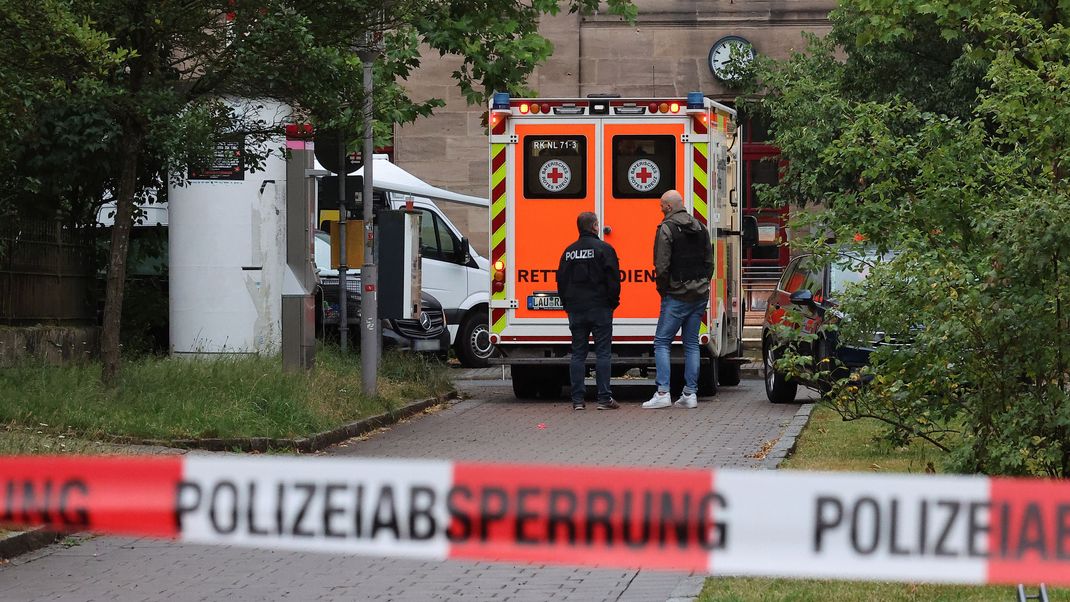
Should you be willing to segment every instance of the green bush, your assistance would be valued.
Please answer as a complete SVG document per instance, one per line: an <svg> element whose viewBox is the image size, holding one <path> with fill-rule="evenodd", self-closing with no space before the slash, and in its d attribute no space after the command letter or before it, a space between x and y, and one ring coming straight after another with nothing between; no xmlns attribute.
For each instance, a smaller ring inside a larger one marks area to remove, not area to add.
<svg viewBox="0 0 1070 602"><path fill-rule="evenodd" d="M1060 10L1029 2L980 8L968 3L952 3L945 12L895 0L851 0L840 4L829 39L812 41L811 52L761 72L770 94L759 105L772 119L776 140L788 163L779 186L763 191L766 199L778 205L820 203L821 211L796 213L797 247L821 251L828 237L900 253L841 299L849 319L841 327L843 337L865 338L879 330L911 341L909 348L881 348L873 355L867 387L848 379L832 383L825 399L847 419L876 419L887 425L887 437L899 443L920 437L948 451L947 466L962 472L1070 477L1070 307L1070 220L1065 219L1070 199L1070 34ZM787 356L782 366L810 373L824 369ZM902 77L890 81L880 65L894 65ZM919 47L933 60L916 58Z"/></svg>

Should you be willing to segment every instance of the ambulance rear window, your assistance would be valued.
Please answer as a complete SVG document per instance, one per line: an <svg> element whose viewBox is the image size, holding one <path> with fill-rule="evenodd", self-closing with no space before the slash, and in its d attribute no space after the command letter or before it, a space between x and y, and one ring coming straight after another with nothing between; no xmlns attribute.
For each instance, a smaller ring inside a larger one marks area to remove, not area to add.
<svg viewBox="0 0 1070 602"><path fill-rule="evenodd" d="M554 199L586 197L586 138L582 136L526 136L524 140L524 194L526 198L543 198Z"/></svg>
<svg viewBox="0 0 1070 602"><path fill-rule="evenodd" d="M658 198L665 192L673 188L676 174L676 137L671 135L640 136L634 135L619 135L613 137L612 146L613 194L614 198Z"/></svg>

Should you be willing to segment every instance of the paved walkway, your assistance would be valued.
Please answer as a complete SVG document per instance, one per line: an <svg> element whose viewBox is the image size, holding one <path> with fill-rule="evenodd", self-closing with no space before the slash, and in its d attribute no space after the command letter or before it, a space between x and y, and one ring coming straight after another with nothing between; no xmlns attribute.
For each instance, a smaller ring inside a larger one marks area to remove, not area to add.
<svg viewBox="0 0 1070 602"><path fill-rule="evenodd" d="M467 562L425 562L186 545L142 539L94 537L72 546L56 545L14 560L0 569L0 601L53 600L224 600L231 602L250 600L562 600L655 601L690 598L701 589L703 577L648 571L509 565ZM512 462L539 462L651 466L757 468L759 449L780 437L799 405L776 406L766 402L760 380L746 380L737 388L723 388L716 397L701 400L697 410L643 410L638 406L650 393L649 387L616 387L615 394L624 407L616 412L572 412L567 402L523 401L513 400L509 381L464 379L458 385L470 397L366 439L350 441L328 451L331 455L432 458Z"/></svg>

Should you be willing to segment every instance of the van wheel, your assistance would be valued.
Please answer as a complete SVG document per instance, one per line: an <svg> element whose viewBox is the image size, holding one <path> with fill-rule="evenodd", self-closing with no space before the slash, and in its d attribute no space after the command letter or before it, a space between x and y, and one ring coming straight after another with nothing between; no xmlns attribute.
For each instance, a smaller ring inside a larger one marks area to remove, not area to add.
<svg viewBox="0 0 1070 602"><path fill-rule="evenodd" d="M739 384L741 380L741 364L737 362L731 361L718 360L718 383L722 386L735 386Z"/></svg>
<svg viewBox="0 0 1070 602"><path fill-rule="evenodd" d="M697 388L697 396L711 396L716 394L718 375L720 367L716 359L710 359L710 361L701 363L698 379Z"/></svg>
<svg viewBox="0 0 1070 602"><path fill-rule="evenodd" d="M489 365L489 359L495 350L490 341L490 331L488 325L488 318L485 311L469 313L461 323L456 345L457 356L462 365L469 368L483 368Z"/></svg>
<svg viewBox="0 0 1070 602"><path fill-rule="evenodd" d="M539 378L540 374L537 366L521 365L511 365L510 368L512 383L514 394L518 399L531 399L536 397L539 392Z"/></svg>
<svg viewBox="0 0 1070 602"><path fill-rule="evenodd" d="M765 386L767 397L771 403L794 403L797 391L797 383L789 380L775 369L775 363L781 354L768 340L763 347L763 363Z"/></svg>

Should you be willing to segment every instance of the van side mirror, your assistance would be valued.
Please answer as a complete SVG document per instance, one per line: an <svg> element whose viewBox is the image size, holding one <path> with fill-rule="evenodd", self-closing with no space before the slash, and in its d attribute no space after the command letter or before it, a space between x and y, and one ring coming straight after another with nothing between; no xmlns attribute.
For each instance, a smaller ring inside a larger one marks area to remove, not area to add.
<svg viewBox="0 0 1070 602"><path fill-rule="evenodd" d="M741 229L742 239L742 244L743 248L752 248L757 246L759 237L757 218L752 215L743 216Z"/></svg>
<svg viewBox="0 0 1070 602"><path fill-rule="evenodd" d="M470 249L470 243L468 237L462 237L455 251L454 261L462 265L467 263L468 261Z"/></svg>

